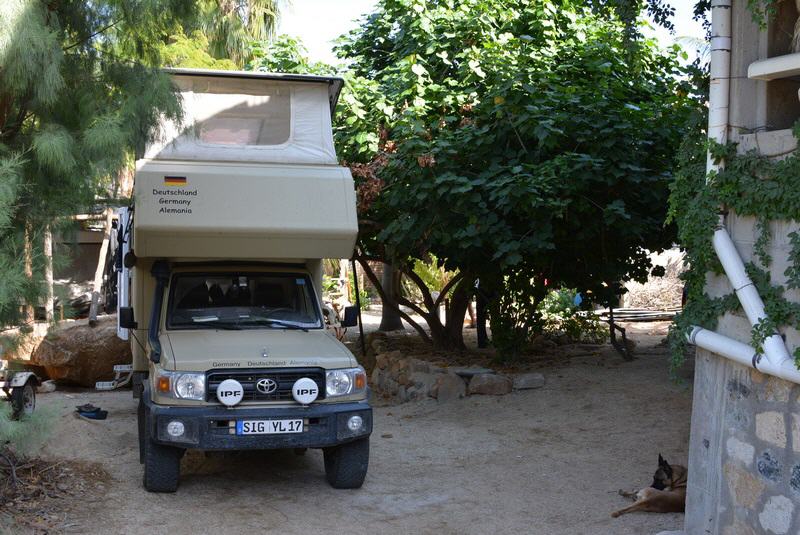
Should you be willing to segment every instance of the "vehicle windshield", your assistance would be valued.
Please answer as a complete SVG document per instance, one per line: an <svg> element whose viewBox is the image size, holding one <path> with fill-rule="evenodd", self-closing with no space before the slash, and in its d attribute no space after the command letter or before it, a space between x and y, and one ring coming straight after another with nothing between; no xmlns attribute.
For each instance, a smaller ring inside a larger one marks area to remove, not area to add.
<svg viewBox="0 0 800 535"><path fill-rule="evenodd" d="M228 273L179 273L174 275L171 283L167 322L167 329L203 329L211 328L234 329L257 328L284 329L305 329L322 327L314 292L308 276L303 274L275 273L232 272Z"/></svg>

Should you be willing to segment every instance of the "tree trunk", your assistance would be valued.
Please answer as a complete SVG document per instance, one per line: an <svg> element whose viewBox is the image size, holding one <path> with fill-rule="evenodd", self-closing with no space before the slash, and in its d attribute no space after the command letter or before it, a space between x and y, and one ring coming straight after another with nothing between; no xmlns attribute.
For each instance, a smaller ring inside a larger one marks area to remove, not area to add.
<svg viewBox="0 0 800 535"><path fill-rule="evenodd" d="M379 331L386 331L403 330L404 328L401 317L397 309L396 294L400 290L398 275L392 264L384 264L381 283L388 299L383 303L381 322L379 327Z"/></svg>
<svg viewBox="0 0 800 535"><path fill-rule="evenodd" d="M33 278L32 244L32 240L30 224L26 222L24 232L24 271L25 275L29 280ZM35 321L35 317L34 308L31 304L26 302L23 306L24 308L24 316L23 314L24 323L29 324L33 324Z"/></svg>
<svg viewBox="0 0 800 535"><path fill-rule="evenodd" d="M46 321L52 321L54 318L54 301L53 278L53 251L51 227L47 225L44 230L43 248L45 275L45 289L46 293L45 310Z"/></svg>

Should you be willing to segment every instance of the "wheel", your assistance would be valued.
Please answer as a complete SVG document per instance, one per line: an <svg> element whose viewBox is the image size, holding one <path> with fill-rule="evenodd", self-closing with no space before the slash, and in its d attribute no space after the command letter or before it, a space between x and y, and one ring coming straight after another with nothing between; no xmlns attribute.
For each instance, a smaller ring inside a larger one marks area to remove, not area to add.
<svg viewBox="0 0 800 535"><path fill-rule="evenodd" d="M145 432L146 428L145 423L145 408L143 400L140 398L137 409L138 440L139 452L139 460L140 464L144 464L145 460Z"/></svg>
<svg viewBox="0 0 800 535"><path fill-rule="evenodd" d="M141 439L143 443L144 470L143 485L148 492L175 492L178 486L180 474L180 460L184 453L183 449L155 443L150 437L143 434Z"/></svg>
<svg viewBox="0 0 800 535"><path fill-rule="evenodd" d="M35 387L32 381L28 381L24 386L13 388L11 392L12 416L15 419L32 414L35 408Z"/></svg>
<svg viewBox="0 0 800 535"><path fill-rule="evenodd" d="M361 488L367 472L369 459L369 438L364 438L342 445L323 449L326 479L333 488L342 489Z"/></svg>

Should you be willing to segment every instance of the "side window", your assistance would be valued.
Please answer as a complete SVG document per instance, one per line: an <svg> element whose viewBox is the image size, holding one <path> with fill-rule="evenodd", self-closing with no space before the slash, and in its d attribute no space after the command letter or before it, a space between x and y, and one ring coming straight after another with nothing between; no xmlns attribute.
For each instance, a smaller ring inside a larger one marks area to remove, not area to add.
<svg viewBox="0 0 800 535"><path fill-rule="evenodd" d="M195 132L201 142L208 144L246 146L269 146L283 144L289 140L291 133L292 100L290 89L251 80L241 80L234 86L230 80L223 83L218 80L204 80L191 81L193 90L191 108L196 119Z"/></svg>

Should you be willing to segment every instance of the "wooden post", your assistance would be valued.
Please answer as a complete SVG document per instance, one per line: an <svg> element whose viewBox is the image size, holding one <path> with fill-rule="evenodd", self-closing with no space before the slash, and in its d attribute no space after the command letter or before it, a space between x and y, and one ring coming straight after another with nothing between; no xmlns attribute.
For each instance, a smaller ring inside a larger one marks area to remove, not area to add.
<svg viewBox="0 0 800 535"><path fill-rule="evenodd" d="M113 210L110 208L106 208L106 217L103 240L101 244L97 267L95 273L89 315L89 325L93 327L96 323L102 285L103 273L105 268L106 258L112 225L113 215Z"/></svg>
<svg viewBox="0 0 800 535"><path fill-rule="evenodd" d="M44 230L43 243L43 250L45 262L45 278L46 292L45 311L46 321L53 321L54 317L54 300L53 277L53 253L52 234L50 225L46 225Z"/></svg>

